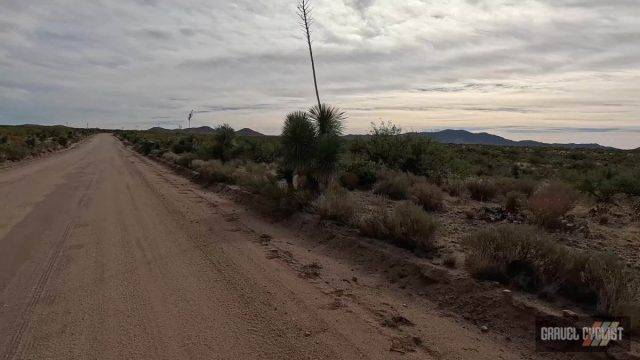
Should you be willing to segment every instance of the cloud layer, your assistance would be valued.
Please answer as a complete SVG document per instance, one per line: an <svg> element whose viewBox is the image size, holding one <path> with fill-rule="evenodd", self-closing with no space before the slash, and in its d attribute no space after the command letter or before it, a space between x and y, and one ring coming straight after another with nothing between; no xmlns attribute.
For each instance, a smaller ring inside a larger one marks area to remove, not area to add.
<svg viewBox="0 0 640 360"><path fill-rule="evenodd" d="M637 129L640 117L640 7L635 0L462 0L440 1L414 0L314 0L314 42L322 100L344 107L350 115L348 129L353 132L367 131L370 121L393 120L408 130L443 128L483 128L518 138L594 142L623 147L640 147ZM4 0L0 17L0 123L64 123L119 128L145 128L156 125L177 126L192 108L198 109L195 125L225 123L277 134L284 113L313 104L313 88L306 50L292 0L250 1L193 0L79 1ZM527 127L525 133L512 130Z"/></svg>

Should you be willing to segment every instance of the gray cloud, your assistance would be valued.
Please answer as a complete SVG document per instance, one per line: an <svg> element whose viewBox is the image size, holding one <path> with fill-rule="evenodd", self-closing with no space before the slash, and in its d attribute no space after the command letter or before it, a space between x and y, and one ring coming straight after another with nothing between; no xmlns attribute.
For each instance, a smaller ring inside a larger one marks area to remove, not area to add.
<svg viewBox="0 0 640 360"><path fill-rule="evenodd" d="M640 120L640 8L635 0L543 0L520 2L505 0L455 0L451 2L375 0L314 0L314 43L322 98L350 111L349 131L366 131L369 122L387 118L407 127L490 127L498 129L525 124L542 136L552 136L550 128L588 129L600 126L621 131L574 131L610 145L637 148L637 132L628 129ZM63 4L40 0L4 0L0 19L0 124L21 122L93 124L106 127L139 126L156 123L158 112L179 123L190 109L198 110L195 125L213 125L226 121L237 127L249 126L264 132L278 132L285 112L313 105L313 89L305 44L296 21L294 4L287 0L257 1L151 0L96 2L69 0Z"/></svg>

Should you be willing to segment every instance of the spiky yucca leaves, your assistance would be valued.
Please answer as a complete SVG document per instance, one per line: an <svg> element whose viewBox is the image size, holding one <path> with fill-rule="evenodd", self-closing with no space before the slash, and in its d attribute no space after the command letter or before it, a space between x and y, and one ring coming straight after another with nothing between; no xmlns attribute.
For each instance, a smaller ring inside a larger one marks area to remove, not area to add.
<svg viewBox="0 0 640 360"><path fill-rule="evenodd" d="M343 122L345 118L344 112L337 108L326 104L321 104L311 108L308 112L310 117L314 120L317 133L317 145L314 164L315 176L322 182L326 184L335 172L339 159L341 143L340 138L342 134L344 126Z"/></svg>
<svg viewBox="0 0 640 360"><path fill-rule="evenodd" d="M317 136L316 129L308 114L302 111L297 111L287 115L283 128L281 137L283 156L284 168L293 173L300 173L304 169L308 168L313 159L314 152L316 147Z"/></svg>
<svg viewBox="0 0 640 360"><path fill-rule="evenodd" d="M344 127L345 113L338 108L325 104L320 104L322 105L312 107L308 112L310 116L315 122L317 127L318 135L323 136L341 136Z"/></svg>

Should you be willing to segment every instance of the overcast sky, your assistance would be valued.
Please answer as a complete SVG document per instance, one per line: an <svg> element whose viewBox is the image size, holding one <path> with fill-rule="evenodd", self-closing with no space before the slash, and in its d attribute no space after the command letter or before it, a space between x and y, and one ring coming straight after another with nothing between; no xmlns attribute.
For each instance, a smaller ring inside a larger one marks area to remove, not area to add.
<svg viewBox="0 0 640 360"><path fill-rule="evenodd" d="M626 148L640 147L640 2L636 0L433 0L314 0L314 43L321 99L348 111L347 132L367 132L372 121L391 120L409 131L456 128L490 132L516 139L532 139L557 142L594 142ZM279 133L284 115L290 111L307 108L315 102L307 49L295 15L295 0L246 1L210 0L56 0L0 0L0 124L29 123L83 125L117 128L177 127L192 107L198 111L193 126L228 123L237 128L248 127L270 134Z"/></svg>

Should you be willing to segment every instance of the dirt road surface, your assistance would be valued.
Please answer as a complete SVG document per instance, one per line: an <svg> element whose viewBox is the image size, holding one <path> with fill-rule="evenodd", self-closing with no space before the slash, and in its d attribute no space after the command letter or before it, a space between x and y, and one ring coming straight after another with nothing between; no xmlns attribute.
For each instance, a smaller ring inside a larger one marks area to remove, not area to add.
<svg viewBox="0 0 640 360"><path fill-rule="evenodd" d="M426 310L426 306L372 285L365 273L343 280L352 270L348 264L314 255L313 249L297 246L293 233L252 215L230 201L203 190L160 165L131 152L110 134L98 134L71 150L0 171L0 359L278 359L441 358L474 359L521 358L519 351L504 346L504 342L456 320ZM303 277L293 263L273 253L284 254L301 262L320 261L322 268L320 278ZM381 326L380 317L398 311L412 322ZM257 237L266 232L288 250L266 250Z"/></svg>

